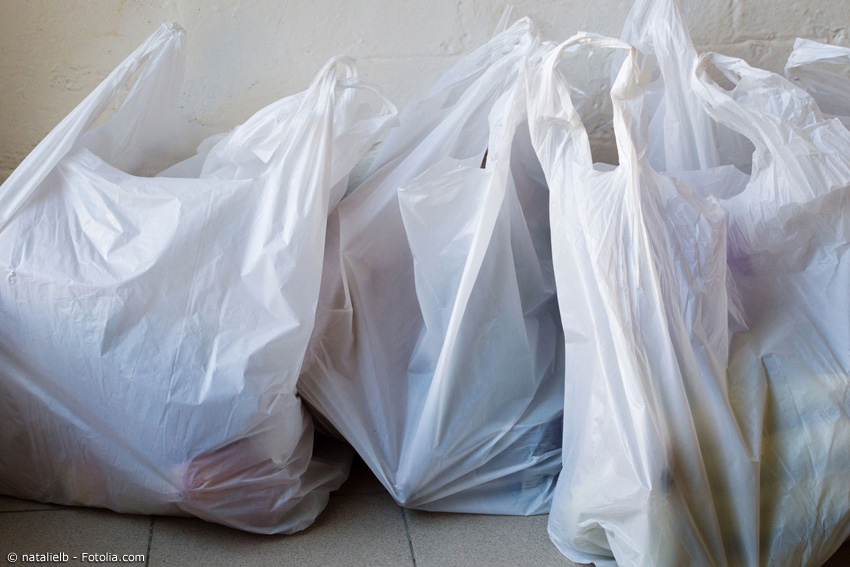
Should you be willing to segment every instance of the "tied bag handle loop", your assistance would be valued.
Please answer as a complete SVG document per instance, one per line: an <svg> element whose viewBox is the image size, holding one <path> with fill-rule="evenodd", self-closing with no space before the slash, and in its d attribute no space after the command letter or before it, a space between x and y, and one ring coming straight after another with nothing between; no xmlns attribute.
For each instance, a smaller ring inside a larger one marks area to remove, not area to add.
<svg viewBox="0 0 850 567"><path fill-rule="evenodd" d="M37 190L41 183L72 148L79 138L89 129L114 101L140 66L152 58L151 65L164 66L170 58L185 56L185 30L175 23L166 22L102 81L100 85L91 93L37 145L35 149L25 158L0 188L0 232ZM166 57L155 58L159 53Z"/></svg>
<svg viewBox="0 0 850 567"><path fill-rule="evenodd" d="M563 53L576 46L624 50L626 56L612 85L610 92L613 108L613 122L620 164L632 168L636 167L639 160L643 158L647 145L644 111L644 100L646 76L638 60L638 52L633 46L620 40L595 34L581 32L562 43L548 54L543 63L543 80L538 100L544 107L543 111L553 117L563 113L572 134L579 137L579 143L573 144L574 160L589 168L593 167L589 139L581 118L573 103L568 82L555 71Z"/></svg>

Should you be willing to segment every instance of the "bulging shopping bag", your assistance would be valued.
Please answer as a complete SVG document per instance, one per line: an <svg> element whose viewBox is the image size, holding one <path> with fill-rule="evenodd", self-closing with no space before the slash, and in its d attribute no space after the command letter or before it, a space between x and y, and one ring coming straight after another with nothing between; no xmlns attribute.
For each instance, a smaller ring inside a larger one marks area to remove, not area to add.
<svg viewBox="0 0 850 567"><path fill-rule="evenodd" d="M759 523L754 500L758 479L749 448L738 433L724 382L728 348L725 216L717 205L673 177L657 173L649 163L645 93L652 72L634 48L622 41L581 33L547 54L529 82L530 134L549 183L553 257L566 345L566 374L563 469L557 485L549 520L549 534L559 549L574 561L624 565L727 565L727 541L739 532L749 542ZM573 86L565 74L562 61L589 49L621 49L626 55L610 91L619 166L594 163L583 118L572 102ZM736 554L747 554L746 545L731 545ZM737 507L729 498L748 497Z"/></svg>
<svg viewBox="0 0 850 567"><path fill-rule="evenodd" d="M603 401L625 387L628 404L608 418L632 425L635 410L647 411L658 441L648 442L640 427L623 425L629 458L616 454L617 438L589 425L606 422L600 414L565 411L564 467L550 515L550 535L559 548L574 559L605 563L612 555L619 565L821 565L848 535L848 495L842 475L848 468L848 322L841 315L848 287L844 263L847 169L846 131L818 111L813 99L775 75L718 57L714 75L724 76L724 89L710 81L690 42L677 1L647 0L636 2L623 33L659 72L640 86L639 108L624 106L640 158L704 199L704 204L721 207L726 226L725 290L715 287L715 300L702 303L697 290L720 281L722 248L702 248L707 229L698 221L687 228L687 207L665 196L666 207L675 213L661 222L668 232L684 235L673 248L676 265L689 266L690 276L662 278L661 294L669 314L676 301L703 324L689 328L691 350L713 353L713 372L679 363L686 400L662 393L680 381L654 364L655 356L639 357L640 364L623 365L621 351L641 351L660 337L639 313L649 286L637 279L636 290L612 289L611 249L622 255L633 246L628 239L608 241L603 263L580 289L607 288L628 323L641 322L616 352L592 334L618 378L596 394ZM559 109L572 90L558 77L536 95L552 94L531 129L552 190L553 250L567 345L567 406L580 408L587 383L572 382L582 364L594 364L576 328L588 334L615 308L590 318L563 297L578 297L575 266L588 261L574 250L600 250L598 231L591 230L598 221L609 231L623 223L648 223L651 208L642 203L628 214L604 201L602 191L581 197L580 191L602 182L606 167L573 157L584 150L580 115ZM841 119L840 79L848 70L836 49L825 50L802 48L789 59L788 73ZM634 273L666 272L671 254L652 237L643 261L631 259ZM721 320L710 333L704 323L728 312L727 354L717 339ZM689 404L691 416L679 421L670 399ZM637 185L649 190L644 162ZM707 278L700 272L714 263L717 277ZM689 351L680 335L677 358ZM634 380L648 366L651 371L644 383ZM565 186L572 197L554 203ZM605 471L606 460L619 474L588 471ZM591 454L598 465L583 467ZM680 433L692 428L691 439Z"/></svg>
<svg viewBox="0 0 850 567"><path fill-rule="evenodd" d="M0 493L57 503L106 507L123 512L192 515L238 528L262 533L299 531L311 523L346 476L350 456L344 451L314 452L313 425L296 392L296 382L313 325L321 274L327 214L344 192L347 173L395 117L394 107L371 87L359 81L349 59L333 59L324 66L306 92L275 102L229 133L209 139L192 158L199 134L175 116L184 63L185 33L175 24L164 24L36 147L0 190ZM137 73L139 77L116 113L101 126L91 127Z"/></svg>
<svg viewBox="0 0 850 567"><path fill-rule="evenodd" d="M521 20L451 68L426 95L403 110L399 126L385 139L365 181L341 202L331 219L317 326L298 389L321 417L348 439L394 497L403 506L429 510L522 514L546 512L559 468L563 393L559 330L548 229L547 190L528 135L525 112L524 66L540 44L529 20Z"/></svg>
<svg viewBox="0 0 850 567"><path fill-rule="evenodd" d="M825 44L809 40L798 38L785 66L786 77L813 97L826 118L838 117L846 126L850 127L850 54L850 48L842 46Z"/></svg>
<svg viewBox="0 0 850 567"><path fill-rule="evenodd" d="M690 83L707 111L715 120L747 137L755 147L751 178L744 191L719 201L728 216L728 268L739 294L747 330L736 334L731 345L728 380L742 431L760 432L760 565L820 565L850 536L850 492L847 480L850 458L850 306L850 133L839 120L825 118L812 96L778 75L753 68L738 59L709 54L702 56ZM727 85L717 84L711 76L722 76Z"/></svg>

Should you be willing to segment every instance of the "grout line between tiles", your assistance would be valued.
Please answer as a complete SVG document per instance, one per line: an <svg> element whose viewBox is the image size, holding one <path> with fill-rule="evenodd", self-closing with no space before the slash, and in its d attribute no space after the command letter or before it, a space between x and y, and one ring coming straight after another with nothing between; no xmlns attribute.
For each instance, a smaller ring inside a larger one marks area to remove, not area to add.
<svg viewBox="0 0 850 567"><path fill-rule="evenodd" d="M155 518L154 516L151 516L149 531L147 544L147 548L145 558L145 567L149 567L152 542L153 533Z"/></svg>
<svg viewBox="0 0 850 567"><path fill-rule="evenodd" d="M413 567L416 567L417 564L411 534L408 519L405 508L401 507L401 510L403 518L405 529L410 551Z"/></svg>

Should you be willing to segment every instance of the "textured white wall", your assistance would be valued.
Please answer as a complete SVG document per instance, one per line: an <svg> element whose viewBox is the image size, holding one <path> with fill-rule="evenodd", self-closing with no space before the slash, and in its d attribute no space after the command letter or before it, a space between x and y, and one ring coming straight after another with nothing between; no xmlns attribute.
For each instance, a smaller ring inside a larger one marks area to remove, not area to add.
<svg viewBox="0 0 850 567"><path fill-rule="evenodd" d="M505 0L430 0L426 2L379 0L344 1L340 0L0 0L0 182L5 178L42 137L163 20L174 20L189 31L189 58L183 98L184 111L202 123L215 126L234 126L271 101L305 88L322 63L332 55L347 54L357 58L362 75L384 87L400 106L426 89L449 66L490 36L504 7ZM850 0L693 0L688 17L697 47L742 57L754 64L780 71L796 36L849 45ZM528 14L548 39L565 39L580 29L618 36L632 0L514 0L513 19Z"/></svg>

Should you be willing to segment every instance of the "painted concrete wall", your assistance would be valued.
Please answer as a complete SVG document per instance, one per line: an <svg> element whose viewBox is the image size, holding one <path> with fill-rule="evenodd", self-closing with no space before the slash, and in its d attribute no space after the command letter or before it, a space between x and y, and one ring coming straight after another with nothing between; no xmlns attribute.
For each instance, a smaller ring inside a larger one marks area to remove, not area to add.
<svg viewBox="0 0 850 567"><path fill-rule="evenodd" d="M4 180L36 143L163 20L174 20L189 31L189 56L183 100L184 111L202 123L213 126L233 126L273 100L304 89L323 62L333 55L347 54L357 58L362 75L384 87L399 106L426 90L449 66L491 36L506 0L430 0L421 2L380 0L0 0L0 181ZM701 50L713 50L747 59L750 63L780 71L796 36L850 46L850 0L694 0L688 14L694 39ZM514 18L530 15L547 39L565 39L580 29L618 36L632 0L514 0Z"/></svg>

